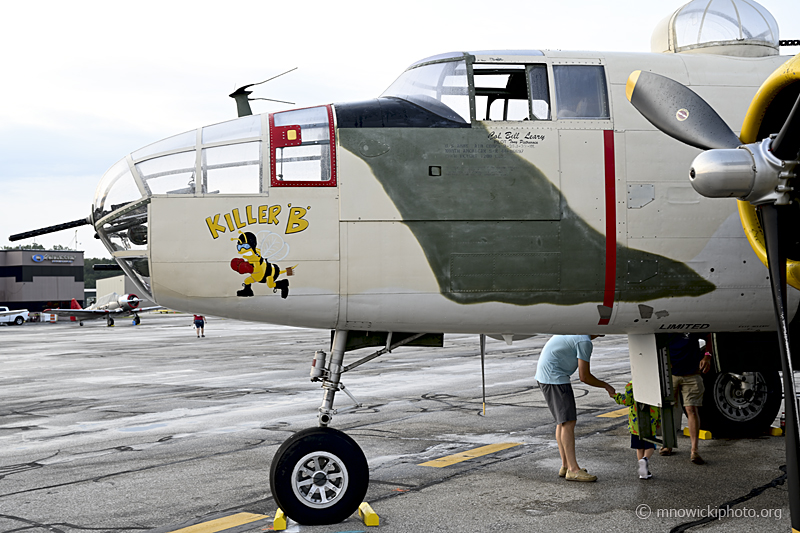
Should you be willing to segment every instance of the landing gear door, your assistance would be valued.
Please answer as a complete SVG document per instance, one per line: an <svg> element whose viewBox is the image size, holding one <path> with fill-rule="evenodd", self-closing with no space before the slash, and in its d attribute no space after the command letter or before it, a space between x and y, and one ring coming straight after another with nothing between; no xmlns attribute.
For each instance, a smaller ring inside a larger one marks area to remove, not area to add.
<svg viewBox="0 0 800 533"><path fill-rule="evenodd" d="M639 435L645 440L661 443L665 447L671 448L676 446L676 429L672 414L674 407L673 393L668 354L666 346L658 346L655 334L629 334L628 338L632 380L633 386L633 395L638 403L660 408L661 414L662 436L663 442L655 438L655 435ZM639 427L640 432L650 426L640 421Z"/></svg>

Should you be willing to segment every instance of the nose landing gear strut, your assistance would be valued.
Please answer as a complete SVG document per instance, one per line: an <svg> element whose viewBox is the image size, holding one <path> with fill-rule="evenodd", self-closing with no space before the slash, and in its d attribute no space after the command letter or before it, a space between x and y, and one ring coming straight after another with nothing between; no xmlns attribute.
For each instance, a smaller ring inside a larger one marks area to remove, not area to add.
<svg viewBox="0 0 800 533"><path fill-rule="evenodd" d="M319 415L319 427L303 430L290 437L278 450L273 459L270 474L270 486L273 497L285 514L301 524L314 525L338 523L354 513L363 500L369 484L369 471L366 458L362 450L352 438L340 431L327 427L336 411L333 407L335 393L339 390L344 390L341 379L347 334L347 330L335 330L332 353L325 369L316 369L320 375L315 379L323 381L324 396ZM315 362L325 360L315 356Z"/></svg>

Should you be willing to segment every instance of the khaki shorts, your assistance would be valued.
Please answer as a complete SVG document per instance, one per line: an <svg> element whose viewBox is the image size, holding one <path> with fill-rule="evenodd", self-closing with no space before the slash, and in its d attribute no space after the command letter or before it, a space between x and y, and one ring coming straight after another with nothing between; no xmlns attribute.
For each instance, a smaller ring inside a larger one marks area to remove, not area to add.
<svg viewBox="0 0 800 533"><path fill-rule="evenodd" d="M676 399L682 399L683 406L692 406L701 407L703 404L703 397L705 390L703 379L700 373L686 376L672 376L672 382L675 393Z"/></svg>

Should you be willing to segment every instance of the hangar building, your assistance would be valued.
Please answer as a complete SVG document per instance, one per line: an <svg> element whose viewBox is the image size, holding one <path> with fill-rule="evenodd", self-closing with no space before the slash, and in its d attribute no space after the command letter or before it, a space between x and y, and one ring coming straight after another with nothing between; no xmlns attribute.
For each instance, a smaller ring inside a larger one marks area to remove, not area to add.
<svg viewBox="0 0 800 533"><path fill-rule="evenodd" d="M84 296L84 252L68 250L0 250L0 306L7 306L11 309L26 309L32 312L40 312L46 308L55 307L69 308L73 297L83 306Z"/></svg>

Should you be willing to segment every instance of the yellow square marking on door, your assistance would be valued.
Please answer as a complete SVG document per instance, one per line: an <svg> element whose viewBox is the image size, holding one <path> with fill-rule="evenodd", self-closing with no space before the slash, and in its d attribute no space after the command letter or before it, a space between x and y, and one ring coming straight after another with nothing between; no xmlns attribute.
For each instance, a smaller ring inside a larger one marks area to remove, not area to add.
<svg viewBox="0 0 800 533"><path fill-rule="evenodd" d="M297 139L297 134L296 130L288 130L287 133L287 140L292 141L293 141Z"/></svg>
<svg viewBox="0 0 800 533"><path fill-rule="evenodd" d="M480 447L472 450L455 454L419 464L419 466L439 467L444 467L471 459L479 457L517 446L523 443L500 443Z"/></svg>
<svg viewBox="0 0 800 533"><path fill-rule="evenodd" d="M172 531L171 533L214 533L252 522L268 518L269 516L244 512L217 519Z"/></svg>
<svg viewBox="0 0 800 533"><path fill-rule="evenodd" d="M628 414L629 410L627 407L598 415L596 417L617 418L629 415Z"/></svg>

